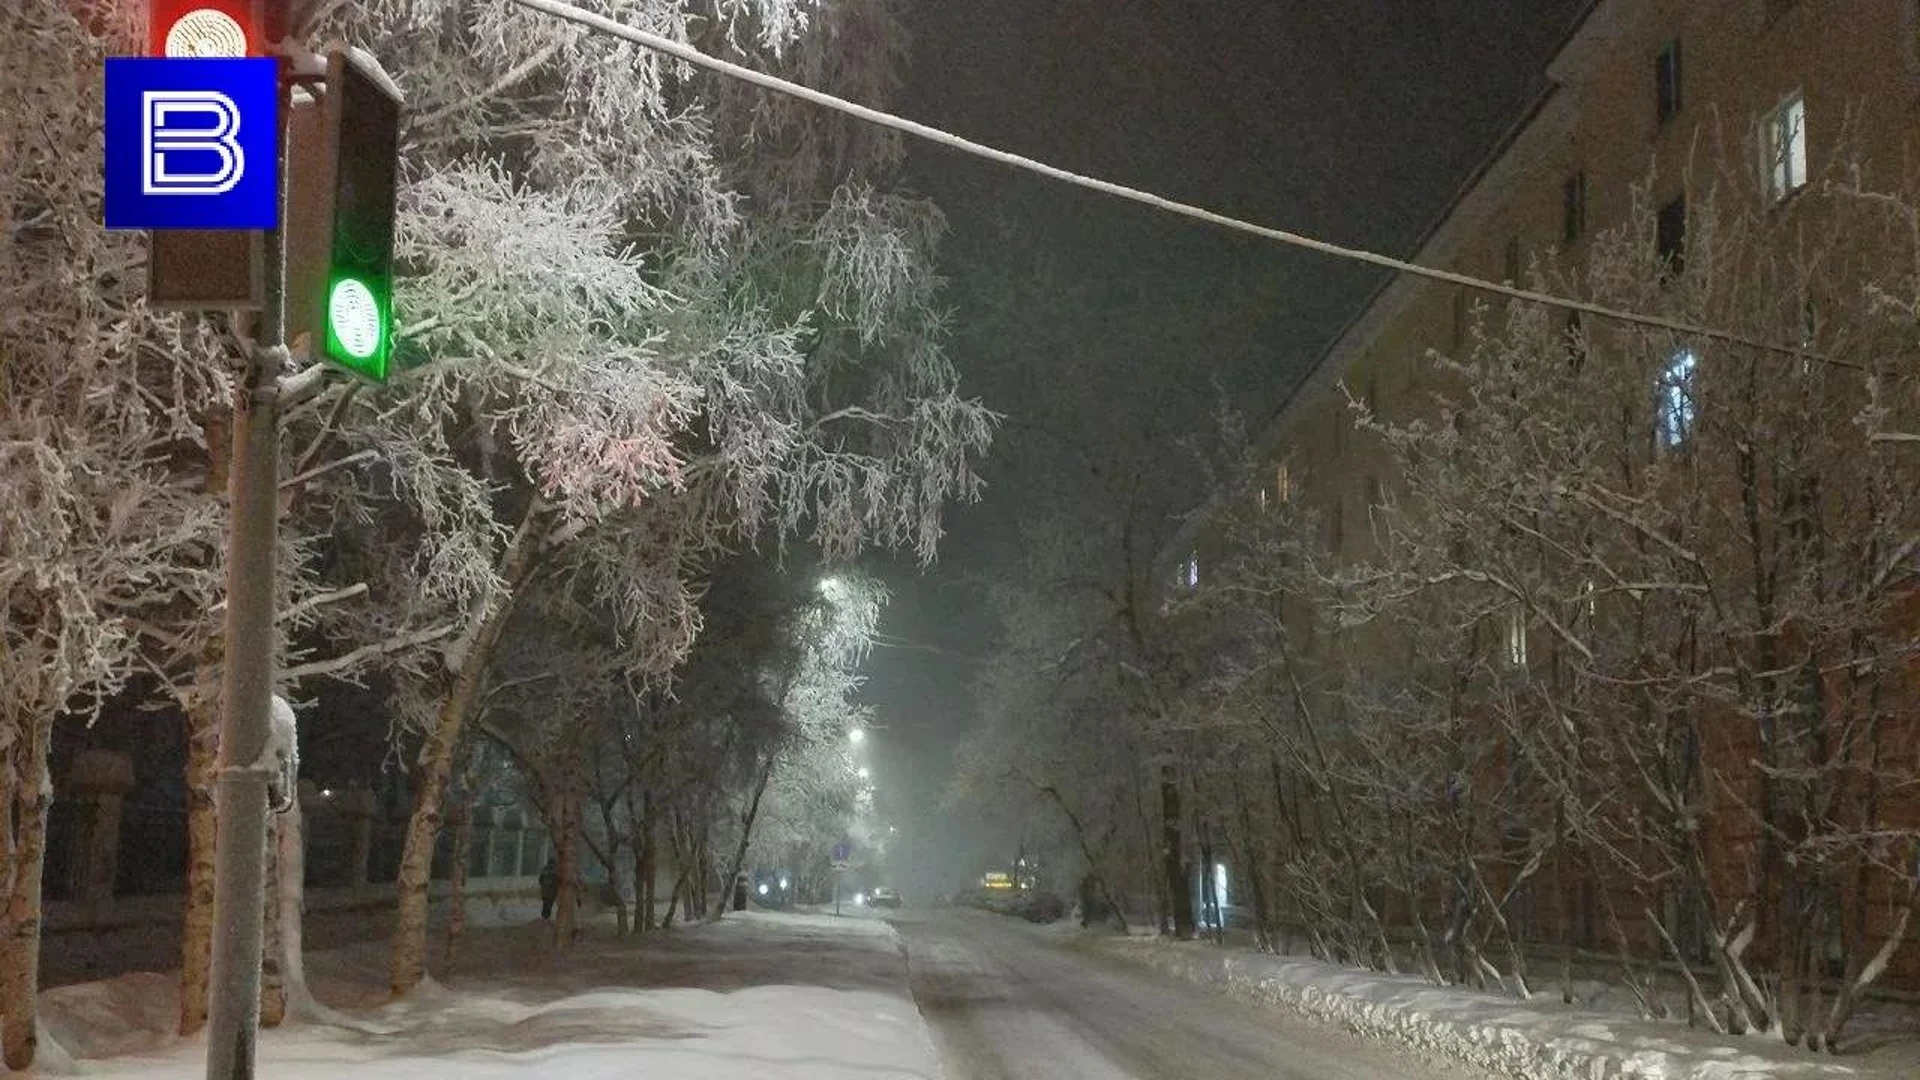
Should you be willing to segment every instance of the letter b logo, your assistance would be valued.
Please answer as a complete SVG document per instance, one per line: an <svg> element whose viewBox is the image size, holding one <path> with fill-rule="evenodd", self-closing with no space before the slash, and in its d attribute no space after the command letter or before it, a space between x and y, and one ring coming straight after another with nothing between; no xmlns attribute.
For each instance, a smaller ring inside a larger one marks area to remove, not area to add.
<svg viewBox="0 0 1920 1080"><path fill-rule="evenodd" d="M277 66L273 59L110 58L106 70L106 224L108 228L265 229L278 227L279 209L276 140Z"/></svg>
<svg viewBox="0 0 1920 1080"><path fill-rule="evenodd" d="M246 156L238 138L242 123L238 105L227 95L217 91L151 90L142 93L144 117L142 194L220 195L232 190L245 174Z"/></svg>

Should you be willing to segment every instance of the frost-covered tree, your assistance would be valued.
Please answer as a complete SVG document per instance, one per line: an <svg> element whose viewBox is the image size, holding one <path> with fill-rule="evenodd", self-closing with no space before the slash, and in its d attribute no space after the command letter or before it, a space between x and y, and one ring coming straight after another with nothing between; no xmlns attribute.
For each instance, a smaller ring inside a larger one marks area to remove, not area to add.
<svg viewBox="0 0 1920 1080"><path fill-rule="evenodd" d="M46 764L53 726L62 716L85 715L146 670L157 645L153 634L213 607L219 587L222 514L198 465L205 417L217 410L224 388L222 342L197 325L148 315L142 297L142 245L136 236L101 228L100 66L104 56L132 36L123 4L12 5L0 17L0 91L11 104L0 122L0 425L0 701L0 946L0 1055L11 1068L25 1068L34 1058L41 877L51 786Z"/></svg>
<svg viewBox="0 0 1920 1080"><path fill-rule="evenodd" d="M927 204L883 190L892 156L885 138L835 137L842 149L809 164L795 133L821 139L835 125L778 114L703 76L507 5L398 1L356 6L343 30L405 75L416 120L407 137L401 235L403 374L387 392L361 395L342 422L429 461L456 461L488 485L495 529L461 529L462 543L438 545L437 566L478 589L446 651L449 673L419 757L417 814L407 836L393 982L404 991L422 971L426 875L454 749L519 592L537 572L581 575L659 675L684 654L698 624L690 591L693 567L723 542L802 535L837 559L875 542L932 555L943 503L975 492L969 459L985 446L991 417L955 395L955 376L939 351L943 320L930 259L941 221ZM821 35L842 32L898 33L885 5L693 5L618 3L609 14L768 65L814 65L837 80L857 74ZM718 142L721 130L765 133L764 142ZM886 64L898 49L861 51L860 63ZM421 507L422 537L433 534L436 507Z"/></svg>
<svg viewBox="0 0 1920 1080"><path fill-rule="evenodd" d="M1330 957L1383 966L1397 961L1386 928L1412 930L1411 961L1430 978L1530 990L1526 943L1559 946L1561 995L1569 997L1575 947L1608 950L1645 1012L1829 1049L1906 937L1920 889L1920 838L1908 826L1912 590L1920 567L1920 482L1907 455L1920 401L1910 317L1920 259L1914 195L1898 176L1851 164L1817 177L1785 207L1773 205L1742 165L1690 177L1684 258L1661 255L1653 210L1640 198L1627 225L1595 239L1579 265L1542 258L1538 283L1618 309L1656 313L1720 332L1702 338L1520 305L1487 307L1462 353L1413 358L1431 395L1378 414L1356 399L1355 426L1384 444L1397 480L1372 509L1368 540L1336 560L1297 512L1239 508L1220 524L1232 550L1191 603L1237 622L1253 649L1219 652L1211 677L1195 682L1227 737L1256 721L1273 765L1277 835L1263 862L1264 885ZM1653 967L1662 961L1678 973L1679 1005Z"/></svg>

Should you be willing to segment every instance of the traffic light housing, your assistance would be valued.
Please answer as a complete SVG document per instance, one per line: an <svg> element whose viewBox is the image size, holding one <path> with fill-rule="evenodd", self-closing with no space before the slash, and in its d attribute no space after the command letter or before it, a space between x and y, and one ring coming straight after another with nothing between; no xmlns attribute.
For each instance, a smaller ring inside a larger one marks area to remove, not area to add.
<svg viewBox="0 0 1920 1080"><path fill-rule="evenodd" d="M258 310L264 291L264 251L260 234L254 231L172 229L149 232L147 299L154 308L180 310ZM265 55L267 44L280 39L287 0L147 0L148 31L145 55L152 57L255 57Z"/></svg>
<svg viewBox="0 0 1920 1080"><path fill-rule="evenodd" d="M310 109L296 108L291 120L288 217L288 341L305 334L314 356L377 383L387 379L393 346L392 289L399 133L402 111L401 93L368 54L350 48L329 53L323 102Z"/></svg>

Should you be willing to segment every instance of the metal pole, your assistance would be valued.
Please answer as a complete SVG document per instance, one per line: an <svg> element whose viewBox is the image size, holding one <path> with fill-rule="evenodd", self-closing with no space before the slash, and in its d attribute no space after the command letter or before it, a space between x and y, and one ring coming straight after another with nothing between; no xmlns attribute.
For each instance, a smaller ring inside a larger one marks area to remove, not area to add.
<svg viewBox="0 0 1920 1080"><path fill-rule="evenodd" d="M259 1014L264 906L268 771L262 758L269 741L274 649L277 521L279 379L290 359L284 340L284 244L281 230L264 232L264 303L244 371L235 387L229 495L230 529L227 562L227 599L217 785L216 875L207 1066L207 1080L253 1080ZM282 60L275 123L282 217L285 213L287 113L291 103L286 61Z"/></svg>

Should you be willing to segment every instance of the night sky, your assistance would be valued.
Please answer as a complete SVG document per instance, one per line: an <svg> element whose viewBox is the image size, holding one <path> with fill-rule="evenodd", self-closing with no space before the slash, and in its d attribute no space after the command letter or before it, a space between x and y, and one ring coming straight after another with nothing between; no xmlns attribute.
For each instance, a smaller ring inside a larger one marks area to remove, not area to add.
<svg viewBox="0 0 1920 1080"><path fill-rule="evenodd" d="M974 719L968 686L989 634L980 584L996 565L1018 556L1021 524L1049 512L1094 515L1087 472L1165 450L1158 499L1176 513L1204 494L1172 441L1207 429L1222 393L1252 418L1267 416L1380 279L1375 271L1308 255L916 143L908 180L944 208L952 230L946 253L963 389L1010 417L982 471L990 485L982 503L952 512L939 564L921 576L908 564L881 568L897 592L885 630L911 644L876 652L868 694L889 729L876 744L881 805L913 840L926 840L955 744ZM900 113L1007 150L1258 222L1403 255L1542 86L1542 66L1585 0L914 0L912 61Z"/></svg>

